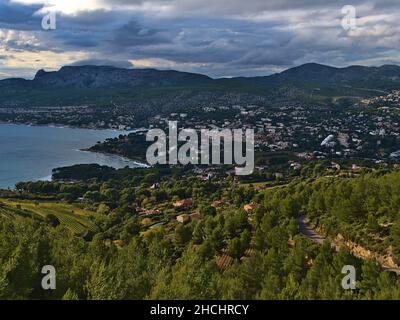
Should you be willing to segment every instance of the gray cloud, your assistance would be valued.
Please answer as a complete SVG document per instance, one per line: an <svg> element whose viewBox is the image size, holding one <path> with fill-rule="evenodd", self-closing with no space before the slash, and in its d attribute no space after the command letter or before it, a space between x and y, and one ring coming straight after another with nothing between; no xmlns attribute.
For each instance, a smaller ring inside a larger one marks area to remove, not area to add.
<svg viewBox="0 0 400 320"><path fill-rule="evenodd" d="M0 0L0 28L16 29L21 30L26 30L39 29L41 18L33 16L35 12L42 7L38 5L27 6L19 4L11 3L5 0Z"/></svg>
<svg viewBox="0 0 400 320"><path fill-rule="evenodd" d="M153 66L161 68L174 68L187 71L201 72L213 76L260 75L273 72L305 62L317 62L340 66L356 63L375 64L400 62L398 51L400 46L400 23L397 18L400 13L396 0L365 1L353 0L359 19L358 29L349 33L341 28L341 9L348 1L308 0L234 0L226 1L204 0L102 0L103 4L113 8L109 10L98 8L91 11L80 11L73 15L57 14L57 30L49 32L40 29L40 17L33 15L41 6L25 6L0 0L0 29L27 31L36 41L25 42L17 37L4 39L0 38L0 45L11 51L37 51L46 50L59 53L84 52L89 58L83 62L98 64L106 63L120 66L131 67L129 60L142 60L151 61ZM34 73L35 66L29 66Z"/></svg>
<svg viewBox="0 0 400 320"><path fill-rule="evenodd" d="M146 28L141 25L136 21L132 20L127 23L113 32L113 38L111 41L113 45L117 45L118 48L123 47L130 47L145 46L157 44L167 43L171 43L171 40L167 36L162 34L161 30L156 29L152 28Z"/></svg>

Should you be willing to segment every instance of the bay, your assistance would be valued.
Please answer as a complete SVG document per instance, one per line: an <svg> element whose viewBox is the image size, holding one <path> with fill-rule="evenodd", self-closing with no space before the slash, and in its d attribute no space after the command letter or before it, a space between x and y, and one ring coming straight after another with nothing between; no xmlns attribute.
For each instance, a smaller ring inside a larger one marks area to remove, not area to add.
<svg viewBox="0 0 400 320"><path fill-rule="evenodd" d="M112 130L100 130L68 128L8 124L0 124L0 188L13 188L17 182L24 181L51 180L51 173L53 168L81 164L94 164L104 165L116 168L122 168L128 166L132 168L142 166L135 162L118 156L95 153L80 150L91 146L108 138L116 137L127 132L116 131Z"/></svg>

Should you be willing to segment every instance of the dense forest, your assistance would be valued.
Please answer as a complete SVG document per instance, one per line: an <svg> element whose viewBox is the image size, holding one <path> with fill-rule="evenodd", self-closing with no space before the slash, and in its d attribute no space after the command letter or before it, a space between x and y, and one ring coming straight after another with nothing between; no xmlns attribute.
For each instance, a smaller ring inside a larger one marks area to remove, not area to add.
<svg viewBox="0 0 400 320"><path fill-rule="evenodd" d="M339 235L383 256L389 250L393 253L394 261L398 262L400 243L400 170L375 170L360 173L357 177L324 176L316 171L307 180L295 179L286 185L270 186L266 184L243 184L231 178L203 180L185 173L184 169L124 169L124 174L109 171L106 180L95 178L94 167L92 173L73 181L19 183L17 192L3 191L0 200L0 298L5 299L400 299L400 282L395 274L384 270L378 260L356 257L345 244L337 251L330 243ZM67 203L78 211L93 212L87 218L91 226L91 238L84 236L55 214L37 215L29 208L44 208L44 200L57 207ZM313 242L300 233L295 218L305 214L313 227L328 238L323 245ZM57 290L42 290L40 269L45 265L53 265L57 273ZM355 290L344 290L341 285L343 277L341 270L344 265L353 265L357 271L357 285ZM194 214L198 217L181 223L175 217ZM176 203L183 199L192 199L188 207L178 208Z"/></svg>

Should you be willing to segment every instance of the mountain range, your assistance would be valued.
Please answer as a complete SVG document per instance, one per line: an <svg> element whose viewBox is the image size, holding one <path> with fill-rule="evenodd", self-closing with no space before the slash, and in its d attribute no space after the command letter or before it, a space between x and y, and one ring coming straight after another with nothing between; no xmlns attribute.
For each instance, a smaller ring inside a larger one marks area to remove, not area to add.
<svg viewBox="0 0 400 320"><path fill-rule="evenodd" d="M30 106L95 105L104 106L111 104L132 106L150 103L157 105L169 103L184 99L187 104L202 103L250 103L260 101L270 102L303 100L322 101L326 102L337 97L346 97L355 99L378 95L400 87L400 67L395 65L386 65L378 67L354 66L339 68L313 63L308 63L273 75L257 77L245 77L213 79L205 75L169 70L141 69L126 69L108 66L66 66L57 71L49 72L40 69L32 80L13 78L0 81L0 106L5 107Z"/></svg>

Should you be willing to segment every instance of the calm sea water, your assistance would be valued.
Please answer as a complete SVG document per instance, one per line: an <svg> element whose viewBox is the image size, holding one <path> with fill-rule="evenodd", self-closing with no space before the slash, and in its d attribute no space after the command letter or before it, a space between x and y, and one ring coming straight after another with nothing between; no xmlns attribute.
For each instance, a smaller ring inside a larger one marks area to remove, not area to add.
<svg viewBox="0 0 400 320"><path fill-rule="evenodd" d="M87 164L96 163L101 165L105 165L117 168L122 168L126 166L133 167L139 166L135 162L127 160L117 156L105 155L89 152L80 151L79 149L90 147L100 141L117 136L123 132L108 130L97 130L32 126L24 125L0 124L0 188L13 188L17 182L22 181L49 180L53 168L78 164Z"/></svg>

